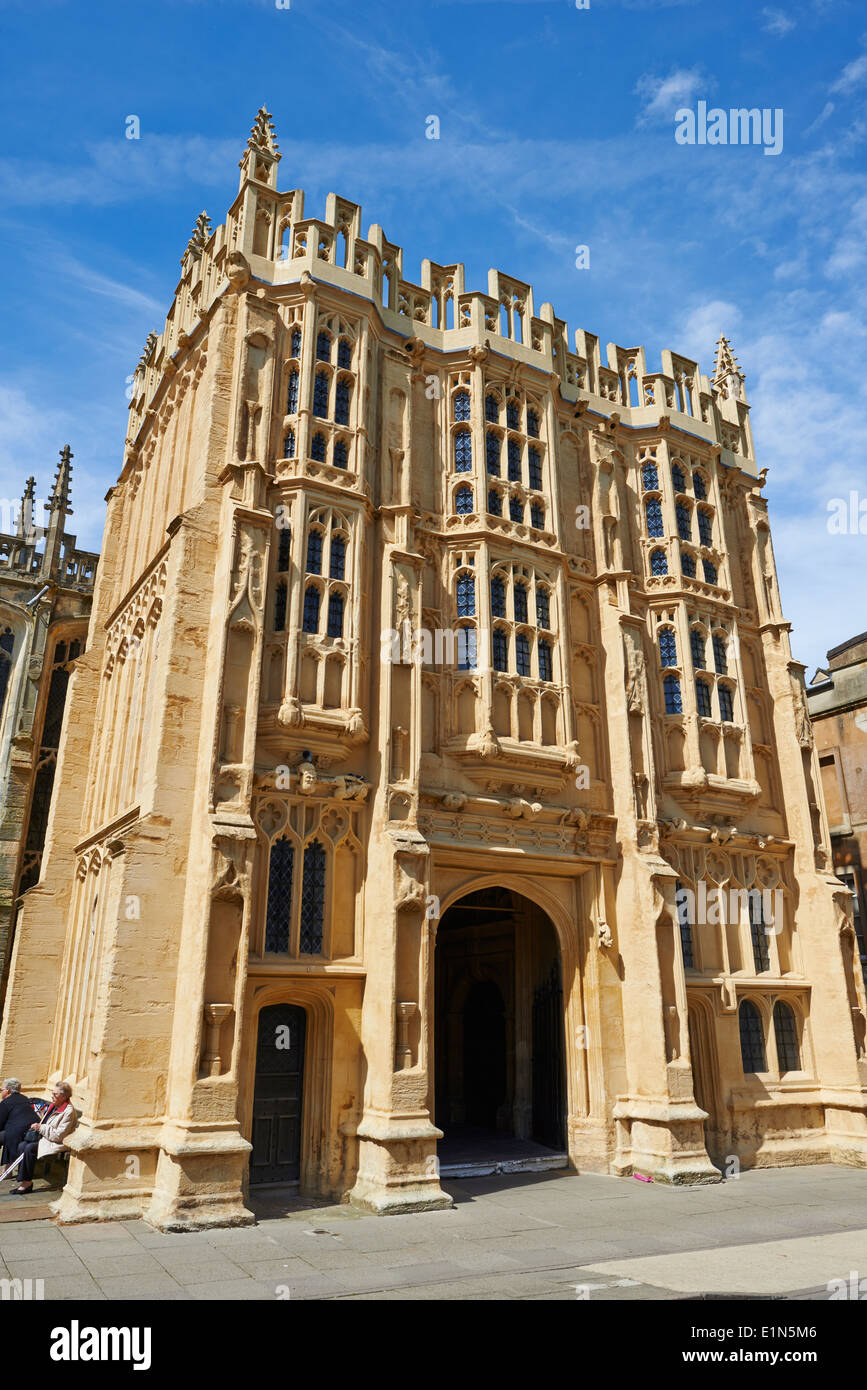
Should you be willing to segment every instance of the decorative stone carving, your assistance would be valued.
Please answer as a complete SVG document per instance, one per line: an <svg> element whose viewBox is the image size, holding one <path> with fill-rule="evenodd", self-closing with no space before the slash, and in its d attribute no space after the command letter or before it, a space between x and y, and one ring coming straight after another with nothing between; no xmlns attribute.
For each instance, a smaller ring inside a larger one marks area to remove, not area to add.
<svg viewBox="0 0 867 1390"><path fill-rule="evenodd" d="M397 1029L395 1070L406 1070L412 1066L412 1053L408 1037L409 1024L416 1012L418 1007L415 1001L397 1002L396 1009Z"/></svg>
<svg viewBox="0 0 867 1390"><path fill-rule="evenodd" d="M606 950L611 948L613 944L613 935L610 927L604 919L597 920L596 941L597 947L601 950Z"/></svg>
<svg viewBox="0 0 867 1390"><path fill-rule="evenodd" d="M222 1070L222 1059L220 1053L220 1033L223 1022L233 1011L233 1005L226 1003L204 1004L204 1014L207 1031L206 1050L204 1061L206 1070L209 1076L214 1077L219 1076Z"/></svg>

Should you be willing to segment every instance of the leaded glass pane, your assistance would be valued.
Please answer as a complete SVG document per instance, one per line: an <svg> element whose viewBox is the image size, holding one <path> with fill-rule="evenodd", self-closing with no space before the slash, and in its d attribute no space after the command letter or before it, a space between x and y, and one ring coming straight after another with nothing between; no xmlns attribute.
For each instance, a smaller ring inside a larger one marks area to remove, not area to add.
<svg viewBox="0 0 867 1390"><path fill-rule="evenodd" d="M301 899L301 915L299 949L300 954L322 954L325 894L325 877L326 859L324 847L317 839L305 847Z"/></svg>
<svg viewBox="0 0 867 1390"><path fill-rule="evenodd" d="M764 1037L761 1016L756 1005L751 1000L743 1000L739 1009L739 1027L743 1070L745 1074L762 1073L767 1071Z"/></svg>
<svg viewBox="0 0 867 1390"><path fill-rule="evenodd" d="M290 841L282 839L274 842L270 850L266 922L265 952L288 953L291 921L294 850Z"/></svg>

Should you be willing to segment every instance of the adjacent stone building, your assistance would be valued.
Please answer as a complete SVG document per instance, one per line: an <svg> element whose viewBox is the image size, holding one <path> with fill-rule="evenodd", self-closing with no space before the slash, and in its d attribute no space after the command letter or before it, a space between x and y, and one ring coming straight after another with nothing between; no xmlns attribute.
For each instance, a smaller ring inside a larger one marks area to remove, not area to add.
<svg viewBox="0 0 867 1390"><path fill-rule="evenodd" d="M36 479L29 477L14 522L15 534L0 534L0 1009L5 991L18 896L36 883L39 878L69 676L85 641L99 556L76 548L76 537L63 529L70 514L71 451L68 445L63 449L49 500L45 504L47 527L37 526L34 513Z"/></svg>
<svg viewBox="0 0 867 1390"><path fill-rule="evenodd" d="M867 633L861 633L827 652L827 669L817 670L808 690L808 704L815 734L823 793L828 817L835 874L848 886L851 895L854 926L862 970L867 975L867 881L864 874L867 861Z"/></svg>
<svg viewBox="0 0 867 1390"><path fill-rule="evenodd" d="M163 333L150 337L136 372L124 464L111 494L87 650L76 664L42 878L25 898L0 1064L33 1086L68 1077L83 1114L59 1211L64 1221L142 1215L163 1229L248 1221L251 1185L286 1182L387 1213L445 1205L437 1149L510 1144L579 1169L683 1183L717 1181L723 1165L867 1160L864 986L853 953L848 894L833 873L801 666L791 658L742 373L723 337L711 379L670 351L654 371L642 351L575 334L520 280L491 270L486 293L465 289L463 265L423 262L419 285L405 279L402 252L375 224L362 236L360 207L331 194L323 216L307 216L301 191L277 191L278 152L268 112L260 111L242 158L239 193L220 227L198 218Z"/></svg>

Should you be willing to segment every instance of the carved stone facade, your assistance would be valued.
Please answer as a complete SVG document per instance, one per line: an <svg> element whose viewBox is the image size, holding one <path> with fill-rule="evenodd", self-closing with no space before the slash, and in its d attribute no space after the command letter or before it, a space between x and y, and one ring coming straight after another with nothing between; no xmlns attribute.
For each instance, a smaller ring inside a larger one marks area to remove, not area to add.
<svg viewBox="0 0 867 1390"><path fill-rule="evenodd" d="M0 1011L3 1001L14 942L18 898L39 880L68 684L85 641L99 556L76 548L76 537L64 531L69 514L73 454L68 445L62 451L49 499L44 505L46 525L39 525L35 513L35 478L28 478L14 524L14 533L0 535L0 809Z"/></svg>
<svg viewBox="0 0 867 1390"><path fill-rule="evenodd" d="M833 875L799 666L791 659L741 371L721 338L713 378L669 351L651 373L642 352L575 335L526 284L492 270L486 294L465 291L463 266L423 263L420 286L403 280L402 251L375 225L363 239L359 207L330 195L324 219L305 217L303 193L277 191L277 146L263 110L242 157L239 195L219 228L198 220L164 332L150 337L135 376L124 467L111 494L88 648L80 662L61 757L77 773L61 778L42 878L26 899L0 1064L34 1087L68 1077L83 1113L58 1214L66 1221L143 1215L165 1229L249 1221L249 1182L292 1170L303 1189L387 1212L447 1205L436 1158L444 1130L484 1114L496 1130L564 1149L575 1168L685 1183L717 1180L727 1155L749 1164L867 1159L867 1066L863 1059L864 986L847 953L845 895ZM732 920L685 915L678 887L723 889L737 902ZM781 892L773 929L753 912L762 890ZM279 1081L285 1136L265 1161Z"/></svg>

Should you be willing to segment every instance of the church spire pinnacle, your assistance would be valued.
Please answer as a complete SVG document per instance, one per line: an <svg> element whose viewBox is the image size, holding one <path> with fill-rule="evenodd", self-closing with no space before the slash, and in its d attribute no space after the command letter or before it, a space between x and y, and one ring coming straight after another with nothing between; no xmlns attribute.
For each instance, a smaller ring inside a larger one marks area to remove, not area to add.
<svg viewBox="0 0 867 1390"><path fill-rule="evenodd" d="M266 153L279 158L278 147L271 114L264 105L259 108L247 142L247 148Z"/></svg>
<svg viewBox="0 0 867 1390"><path fill-rule="evenodd" d="M252 179L276 188L277 166L281 158L278 147L271 114L264 105L258 111L247 141L247 145L239 164L242 188L246 179Z"/></svg>
<svg viewBox="0 0 867 1390"><path fill-rule="evenodd" d="M17 538L24 539L30 538L34 530L33 513L33 504L35 496L35 479L32 475L26 481L16 528Z"/></svg>
<svg viewBox="0 0 867 1390"><path fill-rule="evenodd" d="M204 209L198 216L181 262L182 264L188 254L198 259L211 236L211 222L207 213Z"/></svg>
<svg viewBox="0 0 867 1390"><path fill-rule="evenodd" d="M63 517L70 514L72 510L69 504L69 500L72 468L71 461L74 456L68 443L60 452L60 460L49 501L46 505L46 509L52 512L59 511Z"/></svg>
<svg viewBox="0 0 867 1390"><path fill-rule="evenodd" d="M744 374L739 365L727 337L722 333L716 345L716 357L713 381L713 386L723 392L726 396L744 399Z"/></svg>

